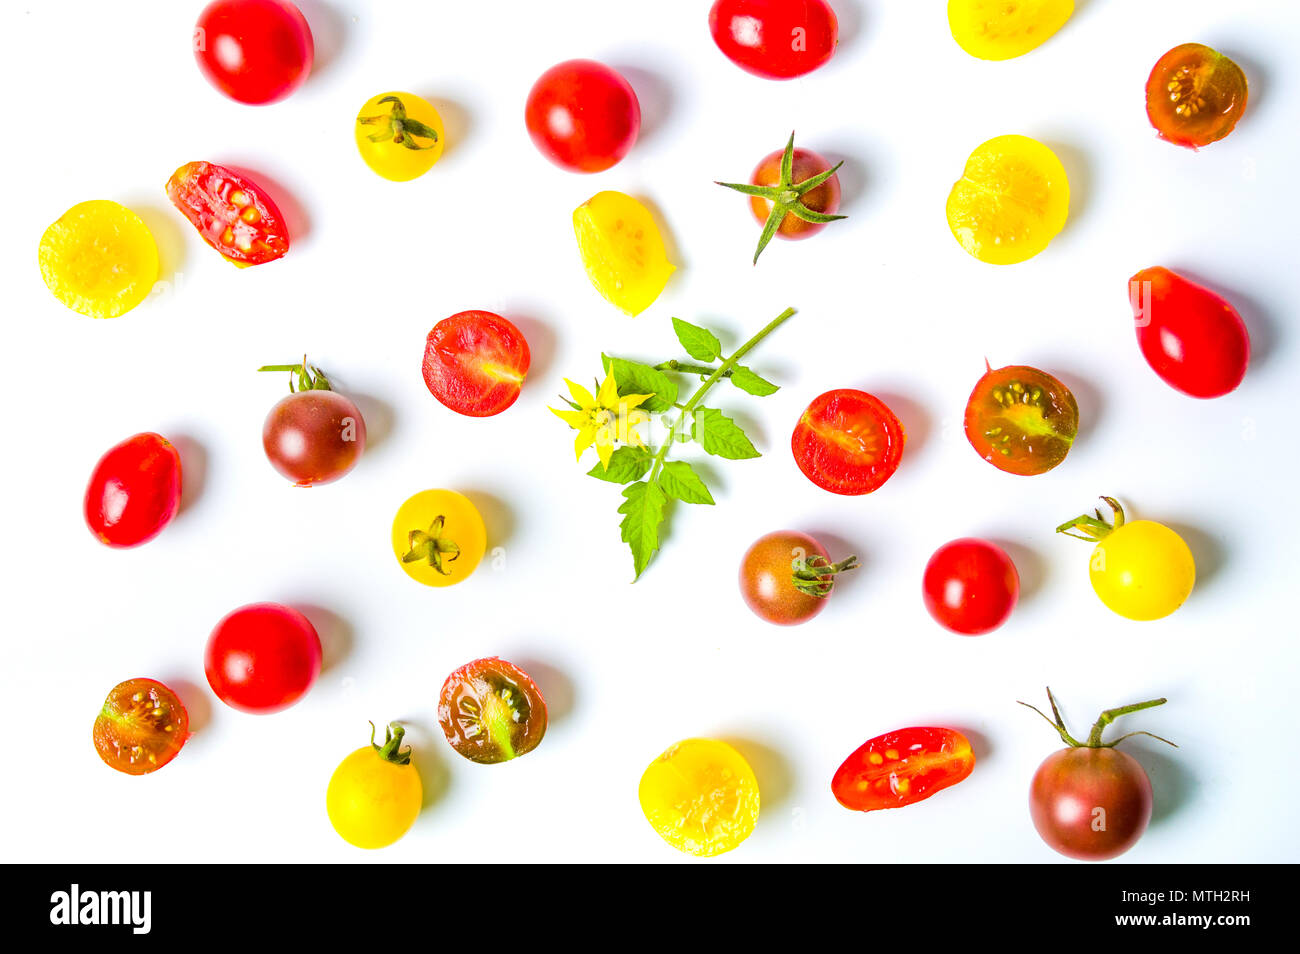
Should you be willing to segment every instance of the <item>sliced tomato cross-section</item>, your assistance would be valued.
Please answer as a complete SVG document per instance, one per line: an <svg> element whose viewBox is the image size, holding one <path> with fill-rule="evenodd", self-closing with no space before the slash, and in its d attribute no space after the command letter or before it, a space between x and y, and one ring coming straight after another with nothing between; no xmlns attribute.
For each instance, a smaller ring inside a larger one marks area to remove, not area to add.
<svg viewBox="0 0 1300 954"><path fill-rule="evenodd" d="M900 462L906 439L903 425L886 404L875 396L856 389L838 389L824 393L814 400L801 416L792 436L792 450L799 468L815 484L831 492L844 495L862 495L876 490L895 472Z"/></svg>
<svg viewBox="0 0 1300 954"><path fill-rule="evenodd" d="M180 167L168 181L166 188L169 199L196 228L205 242L237 266L244 267L265 263L283 257L289 249L289 235L285 221L277 206L264 189L250 179L225 167L205 161L195 161Z"/></svg>
<svg viewBox="0 0 1300 954"><path fill-rule="evenodd" d="M515 402L528 372L531 358L528 343L518 328L505 318L487 311L465 311L440 321L427 336L423 367L424 380L431 393L448 408L466 416L487 417L503 412Z"/></svg>
<svg viewBox="0 0 1300 954"><path fill-rule="evenodd" d="M910 805L964 780L973 770L975 759L969 740L958 730L936 727L912 727L889 732L869 740L852 753L835 773L832 782L833 794L843 807L857 811L869 811Z"/></svg>

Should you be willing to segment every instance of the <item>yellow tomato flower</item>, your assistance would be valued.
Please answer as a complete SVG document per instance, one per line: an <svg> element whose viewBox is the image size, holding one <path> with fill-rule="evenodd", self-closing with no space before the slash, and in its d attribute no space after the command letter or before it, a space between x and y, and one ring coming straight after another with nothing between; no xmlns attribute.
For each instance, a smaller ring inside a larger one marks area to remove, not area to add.
<svg viewBox="0 0 1300 954"><path fill-rule="evenodd" d="M575 453L579 461L585 450L594 444L603 467L607 469L615 445L621 443L644 447L644 442L637 432L638 427L649 420L649 414L638 406L654 395L646 394L619 395L613 374L608 374L595 397L585 388L565 378L572 397L570 410L550 409L559 417L579 432L575 440Z"/></svg>

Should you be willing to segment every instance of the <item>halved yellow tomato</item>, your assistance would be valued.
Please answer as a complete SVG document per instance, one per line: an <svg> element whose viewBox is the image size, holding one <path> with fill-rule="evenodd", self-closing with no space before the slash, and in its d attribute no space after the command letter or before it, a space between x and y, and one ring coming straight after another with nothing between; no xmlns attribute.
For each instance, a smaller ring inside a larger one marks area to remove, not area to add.
<svg viewBox="0 0 1300 954"><path fill-rule="evenodd" d="M597 194L574 211L573 220L580 253L591 282L602 296L626 314L636 316L652 304L662 291L676 267L668 261L663 237L650 211L633 197L617 191L605 191Z"/></svg>
<svg viewBox="0 0 1300 954"><path fill-rule="evenodd" d="M733 746L719 740L694 738L682 741L670 747L654 760L644 773L639 786L639 801L648 821L663 839L678 850L700 856L714 856L735 848L753 832L759 814L760 800L757 780L749 764Z"/></svg>
<svg viewBox="0 0 1300 954"><path fill-rule="evenodd" d="M1066 171L1054 152L1039 141L1018 134L994 138L977 147L967 161L962 178L954 184L947 201L947 220L954 236L966 251L979 260L993 264L1011 264L1022 262L1043 251L1064 226L1068 216L1070 193Z"/></svg>
<svg viewBox="0 0 1300 954"><path fill-rule="evenodd" d="M949 0L948 15L951 32L957 43L970 55L984 60L1005 60L1023 55L1043 44L1069 20L1074 11L1074 0Z"/></svg>
<svg viewBox="0 0 1300 954"><path fill-rule="evenodd" d="M92 200L75 205L47 229L40 240L39 259L43 279L55 297L73 311L94 318L118 317L140 304L149 294L159 276L159 257L155 240L144 222L130 209L110 200Z"/></svg>

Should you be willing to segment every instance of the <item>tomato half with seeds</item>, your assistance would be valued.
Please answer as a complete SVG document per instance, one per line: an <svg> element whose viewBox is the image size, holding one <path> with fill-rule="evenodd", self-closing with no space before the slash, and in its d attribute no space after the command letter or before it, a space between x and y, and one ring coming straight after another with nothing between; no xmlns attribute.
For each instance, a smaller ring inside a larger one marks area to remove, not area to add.
<svg viewBox="0 0 1300 954"><path fill-rule="evenodd" d="M769 79L783 80L806 75L829 61L836 49L838 41L838 20L827 0L715 0L709 15L710 32L718 48L735 64L751 74Z"/></svg>
<svg viewBox="0 0 1300 954"><path fill-rule="evenodd" d="M84 514L87 525L96 538L108 546L118 548L134 547L154 539L179 511L182 488L181 463L176 447L159 434L147 432L132 436L111 448L99 461L92 473L84 499Z"/></svg>
<svg viewBox="0 0 1300 954"><path fill-rule="evenodd" d="M837 389L822 394L811 403L801 416L792 436L792 451L799 468L814 484L831 492L844 495L862 495L876 490L892 476L899 466L906 439L904 428L898 418L882 400L857 389Z"/></svg>
<svg viewBox="0 0 1300 954"><path fill-rule="evenodd" d="M169 199L199 232L204 241L236 266L245 267L277 260L287 253L290 241L285 219L267 192L252 180L225 167L207 161L194 161L180 167L168 181L166 188Z"/></svg>
<svg viewBox="0 0 1300 954"><path fill-rule="evenodd" d="M149 678L134 678L118 684L110 691L94 724L92 735L95 749L105 764L128 775L144 775L161 768L175 758L190 735L187 710L175 692L159 681Z"/></svg>
<svg viewBox="0 0 1300 954"><path fill-rule="evenodd" d="M982 458L1006 473L1026 476L1045 473L1060 464L1066 457L1078 432L1078 408L1076 399L1067 387L1050 374L1029 366L1009 366L989 370L979 379L968 400L964 421L965 433L970 444Z"/></svg>
<svg viewBox="0 0 1300 954"><path fill-rule="evenodd" d="M518 666L497 657L486 657L471 662L450 673L444 684L439 697L438 720L448 742L457 753L473 762L491 764L510 760L532 751L541 742L547 727L547 708L541 692L533 680Z"/></svg>
<svg viewBox="0 0 1300 954"><path fill-rule="evenodd" d="M302 85L310 73L314 58L314 41L309 25L300 10L288 0L213 0L200 14L193 36L194 53L201 72L215 88L238 102L255 105L269 104L286 98Z"/></svg>
<svg viewBox="0 0 1300 954"><path fill-rule="evenodd" d="M717 739L691 738L672 745L652 761L643 774L638 787L638 799L647 820L665 842L680 851L702 857L711 857L735 849L753 832L759 816L761 799L757 777L745 757L730 744Z"/></svg>
<svg viewBox="0 0 1300 954"><path fill-rule="evenodd" d="M832 792L841 805L851 810L863 812L907 806L923 800L966 779L974 768L975 758L969 739L957 730L938 727L912 727L889 732L869 740L852 753L833 775Z"/></svg>
<svg viewBox="0 0 1300 954"><path fill-rule="evenodd" d="M524 336L514 324L499 315L484 311L465 311L438 322L428 334L423 363L423 375L427 388L439 402L453 411L470 417L486 417L498 414L510 407L517 399L530 366L530 349Z"/></svg>
<svg viewBox="0 0 1300 954"><path fill-rule="evenodd" d="M639 101L630 84L619 72L597 61L578 59L560 63L543 73L531 89L526 102L525 122L532 141L547 159L570 172L598 173L615 165L631 150L639 133L641 117Z"/></svg>
<svg viewBox="0 0 1300 954"><path fill-rule="evenodd" d="M1232 132L1245 110L1248 97L1248 84L1245 74L1233 60L1203 44L1189 43L1171 49L1158 60L1147 81L1146 96L1148 117L1162 139L1183 147L1197 149L1222 139Z"/></svg>

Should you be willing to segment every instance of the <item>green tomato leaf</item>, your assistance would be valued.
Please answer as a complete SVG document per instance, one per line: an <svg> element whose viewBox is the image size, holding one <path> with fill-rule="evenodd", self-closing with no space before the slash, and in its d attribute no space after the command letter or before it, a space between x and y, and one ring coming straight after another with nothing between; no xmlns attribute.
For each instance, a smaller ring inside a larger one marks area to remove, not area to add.
<svg viewBox="0 0 1300 954"><path fill-rule="evenodd" d="M598 461L588 473L591 477L617 484L623 484L640 479L649 471L652 461L652 456L646 448L630 446L620 446L613 452L607 469Z"/></svg>
<svg viewBox="0 0 1300 954"><path fill-rule="evenodd" d="M743 459L756 458L761 456L740 427L732 420L715 408L699 407L694 412L694 423L693 436L709 454L729 459Z"/></svg>
<svg viewBox="0 0 1300 954"><path fill-rule="evenodd" d="M620 395L634 394L654 395L640 406L652 413L661 413L672 407L677 399L677 384L663 373L648 365L602 354L602 361L605 371L614 375Z"/></svg>
<svg viewBox="0 0 1300 954"><path fill-rule="evenodd" d="M675 333L686 352L695 360L709 362L717 360L721 355L721 343L711 331L674 317L672 322Z"/></svg>
<svg viewBox="0 0 1300 954"><path fill-rule="evenodd" d="M628 544L632 552L636 579L640 576L658 549L658 530L663 520L667 497L657 483L640 481L623 488L622 494L626 499L617 511L625 516L620 525L622 540Z"/></svg>
<svg viewBox="0 0 1300 954"><path fill-rule="evenodd" d="M730 378L733 385L748 393L758 396L768 396L778 391L779 387L766 380L745 366L735 365Z"/></svg>
<svg viewBox="0 0 1300 954"><path fill-rule="evenodd" d="M689 504L702 504L713 505L715 502L702 478L696 473L689 463L682 461L671 461L664 464L657 481L668 496Z"/></svg>

